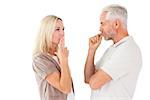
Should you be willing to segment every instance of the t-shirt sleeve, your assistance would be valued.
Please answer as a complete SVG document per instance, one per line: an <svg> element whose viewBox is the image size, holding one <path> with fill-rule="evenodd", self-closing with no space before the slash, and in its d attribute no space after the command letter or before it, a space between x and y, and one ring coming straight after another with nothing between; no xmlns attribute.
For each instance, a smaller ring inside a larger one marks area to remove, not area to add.
<svg viewBox="0 0 150 100"><path fill-rule="evenodd" d="M133 60L132 58L134 57L130 57L133 55L122 53L120 54L115 54L115 56L113 56L106 62L105 62L101 68L102 70L112 77L113 80L116 80L128 74L129 74L130 71L132 71L132 67L136 66L135 65Z"/></svg>
<svg viewBox="0 0 150 100"><path fill-rule="evenodd" d="M104 53L104 55L100 58L101 59L97 61L95 65L95 67L97 70L101 68L99 67L102 67L105 57L109 49L109 47Z"/></svg>
<svg viewBox="0 0 150 100"><path fill-rule="evenodd" d="M33 59L33 69L35 73L44 79L46 78L46 76L54 72L54 71L58 71L55 64L44 55L37 55L39 56L35 56Z"/></svg>
<svg viewBox="0 0 150 100"><path fill-rule="evenodd" d="M100 65L100 60L96 62L95 67L96 70L99 69Z"/></svg>

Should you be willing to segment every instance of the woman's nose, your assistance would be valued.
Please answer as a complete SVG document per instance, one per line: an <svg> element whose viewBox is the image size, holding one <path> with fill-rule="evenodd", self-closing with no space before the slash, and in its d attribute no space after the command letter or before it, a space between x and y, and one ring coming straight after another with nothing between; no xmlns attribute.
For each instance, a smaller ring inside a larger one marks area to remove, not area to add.
<svg viewBox="0 0 150 100"><path fill-rule="evenodd" d="M64 37L64 31L63 31L60 33L61 37Z"/></svg>

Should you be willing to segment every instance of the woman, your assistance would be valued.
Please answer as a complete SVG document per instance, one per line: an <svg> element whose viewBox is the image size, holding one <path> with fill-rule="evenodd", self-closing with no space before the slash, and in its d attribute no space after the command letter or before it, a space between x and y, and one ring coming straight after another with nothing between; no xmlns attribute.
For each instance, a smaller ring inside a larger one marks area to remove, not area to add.
<svg viewBox="0 0 150 100"><path fill-rule="evenodd" d="M56 16L50 15L48 16L46 16L41 22L41 24L38 36L37 35L37 40L33 54L33 69L35 73L36 79L39 87L41 100L72 100L74 99L73 92L73 88L72 81L69 69L68 62L68 51L66 47L64 47L64 28L63 24L62 19Z"/></svg>

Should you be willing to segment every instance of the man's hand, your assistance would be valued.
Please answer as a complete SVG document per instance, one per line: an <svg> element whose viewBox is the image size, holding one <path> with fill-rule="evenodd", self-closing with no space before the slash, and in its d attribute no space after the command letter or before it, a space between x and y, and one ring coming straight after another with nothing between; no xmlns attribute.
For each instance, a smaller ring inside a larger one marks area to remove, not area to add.
<svg viewBox="0 0 150 100"><path fill-rule="evenodd" d="M102 35L98 34L93 37L89 38L89 50L96 51L96 50L100 44L102 39Z"/></svg>

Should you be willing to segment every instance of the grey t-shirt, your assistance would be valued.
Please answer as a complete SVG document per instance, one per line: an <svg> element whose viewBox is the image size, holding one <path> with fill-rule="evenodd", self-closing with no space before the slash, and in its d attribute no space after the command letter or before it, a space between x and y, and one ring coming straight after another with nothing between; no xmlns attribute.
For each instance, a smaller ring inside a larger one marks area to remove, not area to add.
<svg viewBox="0 0 150 100"><path fill-rule="evenodd" d="M33 58L33 64L32 64L34 72L35 72L36 79L39 87L40 94L41 100L67 100L67 95L63 93L57 89L52 86L52 85L47 82L45 78L46 78L47 75L52 73L56 71L59 71L60 73L60 68L56 61L49 55L44 53L42 55L42 53L40 54L36 54Z"/></svg>

